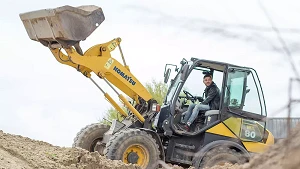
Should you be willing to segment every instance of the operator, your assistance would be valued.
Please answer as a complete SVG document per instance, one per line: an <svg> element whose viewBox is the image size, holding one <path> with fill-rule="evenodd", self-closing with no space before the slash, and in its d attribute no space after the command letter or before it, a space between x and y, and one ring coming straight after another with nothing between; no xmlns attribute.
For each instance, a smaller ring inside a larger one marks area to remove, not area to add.
<svg viewBox="0 0 300 169"><path fill-rule="evenodd" d="M205 100L198 104L190 104L187 111L182 114L183 115L185 115L183 119L182 117L181 124L183 124L183 129L187 130L188 131L191 125L198 115L199 111L216 110L220 109L219 108L220 96L220 91L216 84L214 83L212 79L212 75L208 74L206 74L203 78L203 82L206 86L205 90L204 91L205 96Z"/></svg>

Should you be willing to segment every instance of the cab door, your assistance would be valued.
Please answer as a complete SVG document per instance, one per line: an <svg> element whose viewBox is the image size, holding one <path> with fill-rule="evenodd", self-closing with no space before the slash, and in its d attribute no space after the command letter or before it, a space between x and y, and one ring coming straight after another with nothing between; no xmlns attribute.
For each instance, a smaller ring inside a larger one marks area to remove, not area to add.
<svg viewBox="0 0 300 169"><path fill-rule="evenodd" d="M245 141L262 141L265 130L266 107L262 90L260 82L255 70L248 68L243 68L229 67L227 73L226 78L226 82L224 86L224 93L222 109L222 118L227 119L223 122L228 127L241 139Z"/></svg>

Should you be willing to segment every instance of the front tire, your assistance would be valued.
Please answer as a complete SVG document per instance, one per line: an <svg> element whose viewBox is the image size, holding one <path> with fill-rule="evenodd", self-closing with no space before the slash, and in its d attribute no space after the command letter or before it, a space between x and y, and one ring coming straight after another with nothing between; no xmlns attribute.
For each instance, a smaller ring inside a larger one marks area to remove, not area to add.
<svg viewBox="0 0 300 169"><path fill-rule="evenodd" d="M130 163L139 165L142 169L150 169L157 168L160 153L159 148L155 139L151 135L144 131L137 129L126 129L128 130L123 130L111 137L109 141L106 146L104 153L106 157L112 160L120 160L128 164Z"/></svg>
<svg viewBox="0 0 300 169"><path fill-rule="evenodd" d="M88 125L79 131L74 139L73 147L79 147L88 150L89 152L93 152L98 151L100 155L103 155L103 150L104 152L105 145L101 144L101 142L103 138L104 133L110 129L109 125L102 124L98 123L96 123Z"/></svg>

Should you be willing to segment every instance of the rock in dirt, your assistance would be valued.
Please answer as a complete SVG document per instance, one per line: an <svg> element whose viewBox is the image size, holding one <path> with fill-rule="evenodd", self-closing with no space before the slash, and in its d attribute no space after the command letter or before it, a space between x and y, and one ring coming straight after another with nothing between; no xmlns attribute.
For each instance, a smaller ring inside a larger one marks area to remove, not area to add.
<svg viewBox="0 0 300 169"><path fill-rule="evenodd" d="M114 168L123 169L136 169L140 168L134 165L125 164L120 161L107 159L96 152L91 153L85 150L76 148L64 148L52 145L48 143L40 141L33 140L26 137L4 133L0 130L0 169L116 169Z"/></svg>

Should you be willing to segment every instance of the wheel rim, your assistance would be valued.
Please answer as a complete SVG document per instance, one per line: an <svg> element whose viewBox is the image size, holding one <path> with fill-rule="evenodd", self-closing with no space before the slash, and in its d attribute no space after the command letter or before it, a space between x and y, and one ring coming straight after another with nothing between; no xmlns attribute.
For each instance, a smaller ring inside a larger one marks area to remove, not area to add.
<svg viewBox="0 0 300 169"><path fill-rule="evenodd" d="M129 164L129 163L136 164L144 168L145 167L148 165L149 161L149 154L147 150L143 145L139 144L135 144L128 147L123 154L123 162Z"/></svg>
<svg viewBox="0 0 300 169"><path fill-rule="evenodd" d="M106 147L102 145L102 138L97 138L99 139L94 140L91 145L89 149L90 152L95 152L97 151L100 155L104 155L103 152L105 148Z"/></svg>
<svg viewBox="0 0 300 169"><path fill-rule="evenodd" d="M95 139L90 146L89 149L90 152L94 152L95 151L95 147L96 147L98 142L101 142L102 139L100 138L96 139Z"/></svg>

